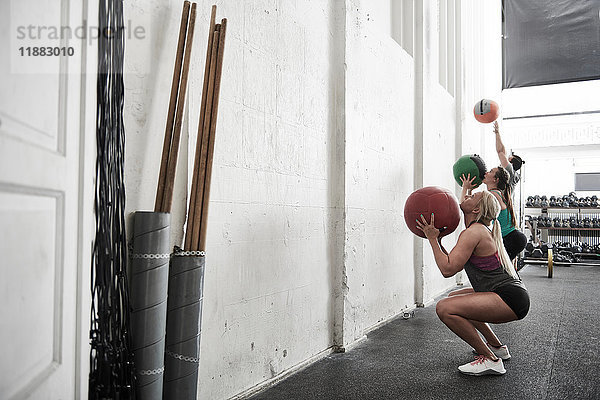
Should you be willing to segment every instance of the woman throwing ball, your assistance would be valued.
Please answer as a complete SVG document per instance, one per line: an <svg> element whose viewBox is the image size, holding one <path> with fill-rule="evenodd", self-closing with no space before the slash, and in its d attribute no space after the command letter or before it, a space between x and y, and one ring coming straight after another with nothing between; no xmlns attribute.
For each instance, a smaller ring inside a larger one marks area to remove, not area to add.
<svg viewBox="0 0 600 400"><path fill-rule="evenodd" d="M437 266L444 277L451 277L464 268L473 287L451 292L448 297L439 301L436 308L437 315L445 325L474 349L477 354L474 361L457 367L463 373L473 375L502 374L506 372L502 360L510 358L507 346L503 345L491 329L487 323L504 323L524 318L529 310L529 294L517 274L503 246L500 225L497 219L500 212L500 204L493 194L487 191L483 191L470 195L466 195L460 206L463 213L466 229L461 233L455 246L449 253L444 249L439 238L439 231L434 225L434 217L433 213L429 224L423 216L417 225L425 234L432 248Z"/></svg>
<svg viewBox="0 0 600 400"><path fill-rule="evenodd" d="M503 243L510 259L513 263L518 255L525 247L527 243L527 238L521 231L517 229L517 222L513 206L510 186L509 183L510 176L507 170L501 166L498 166L485 173L484 177L482 181L486 187L497 199L500 205L501 209L497 218L500 224ZM461 200L466 195L471 193L473 186L473 178L468 175L467 177L461 176L462 186Z"/></svg>

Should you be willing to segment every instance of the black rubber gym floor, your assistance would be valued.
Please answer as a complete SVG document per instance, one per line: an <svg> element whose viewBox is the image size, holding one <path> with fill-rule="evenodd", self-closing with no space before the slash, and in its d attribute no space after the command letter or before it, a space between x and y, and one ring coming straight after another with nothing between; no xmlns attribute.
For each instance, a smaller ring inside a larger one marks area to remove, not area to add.
<svg viewBox="0 0 600 400"><path fill-rule="evenodd" d="M520 273L531 295L531 308L527 317L520 321L492 326L498 336L509 348L512 358L504 363L507 371L503 376L472 377L461 374L456 367L472 360L471 348L446 328L436 315L434 305L416 310L414 317L407 319L398 318L367 335L367 339L345 353L330 355L268 389L251 397L252 400L335 399L519 399L600 399L600 267L554 266L554 278L547 278L546 266L526 265Z"/></svg>

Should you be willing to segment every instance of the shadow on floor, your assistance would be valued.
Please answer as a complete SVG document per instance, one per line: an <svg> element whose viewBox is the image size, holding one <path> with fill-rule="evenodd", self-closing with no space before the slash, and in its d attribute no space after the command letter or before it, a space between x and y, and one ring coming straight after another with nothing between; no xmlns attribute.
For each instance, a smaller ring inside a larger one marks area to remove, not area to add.
<svg viewBox="0 0 600 400"><path fill-rule="evenodd" d="M417 309L413 318L407 319L398 318L370 333L365 341L346 353L331 355L249 399L255 400L334 399L487 399L600 399L600 313L598 309L600 288L600 267L554 267L554 278L547 278L545 266L527 265L519 272L531 296L531 310L524 320L491 326L501 340L508 345L513 358L505 363L507 373L502 376L470 377L458 372L457 366L472 360L471 348L445 327L435 314L435 305L425 308Z"/></svg>

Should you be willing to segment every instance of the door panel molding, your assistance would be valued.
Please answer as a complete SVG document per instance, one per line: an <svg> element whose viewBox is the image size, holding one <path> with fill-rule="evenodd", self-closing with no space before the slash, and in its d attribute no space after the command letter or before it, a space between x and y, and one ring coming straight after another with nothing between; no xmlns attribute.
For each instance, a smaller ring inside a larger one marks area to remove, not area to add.
<svg viewBox="0 0 600 400"><path fill-rule="evenodd" d="M40 214L51 211L54 215L54 241L51 245L54 255L53 260L48 259L48 263L53 262L52 288L46 288L52 292L52 304L50 308L52 314L50 333L43 330L35 333L41 335L51 334L51 356L47 363L41 362L33 357L32 362L33 366L16 379L10 381L9 385L5 386L0 394L0 398L17 399L24 398L36 390L63 362L63 282L65 260L64 255L65 229L65 195L64 191L0 182L0 213L3 207L10 207L10 198L1 199L3 194L22 196L21 201L8 211L16 212L21 211L24 215L28 212ZM52 211L48 205L38 208L43 202L44 198L51 199L54 204ZM32 309L24 309L22 314L37 315ZM15 296L18 300L19 282L15 282ZM3 345L9 346L13 344L3 340ZM43 289L43 282L38 282L39 288ZM22 354L26 358L26 349L18 354ZM28 205L27 197L31 198ZM18 196L12 200L19 200ZM35 232L31 235L35 239ZM22 244L26 250L26 244ZM24 275L29 272L25 270Z"/></svg>
<svg viewBox="0 0 600 400"><path fill-rule="evenodd" d="M58 80L56 85L51 84L52 89L56 89L56 95L51 102L55 104L56 124L53 128L41 129L26 117L36 118L35 113L21 117L11 115L10 110L0 108L0 135L11 137L62 155L65 154L66 143L68 78L69 74L69 57L60 57L57 70L48 72L48 74L56 74ZM58 22L60 27L69 26L70 0L60 0L60 18ZM44 79L30 73L17 78L24 81ZM69 47L71 41L67 36L60 40L60 47ZM1 71L5 74L12 72L9 65L7 71ZM0 38L6 41L10 42L9 38ZM25 109L30 104L22 104Z"/></svg>

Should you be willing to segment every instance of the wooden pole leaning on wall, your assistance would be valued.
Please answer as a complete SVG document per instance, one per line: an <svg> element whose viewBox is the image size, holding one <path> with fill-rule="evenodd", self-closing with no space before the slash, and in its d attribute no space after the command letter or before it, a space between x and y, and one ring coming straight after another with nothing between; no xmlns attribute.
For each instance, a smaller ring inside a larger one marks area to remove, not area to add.
<svg viewBox="0 0 600 400"><path fill-rule="evenodd" d="M212 160L214 152L214 136L216 128L218 104L225 38L226 19L222 19L221 24L215 24L216 6L212 8L208 39L203 90L196 146L196 150L189 207L184 246L185 250L195 251L204 250L200 247L203 216L206 221L209 196L210 176L212 168Z"/></svg>
<svg viewBox="0 0 600 400"><path fill-rule="evenodd" d="M172 203L176 166L177 162L183 115L183 111L187 86L189 67L192 47L196 13L196 3L192 3L186 41L185 52L180 86L174 127L173 132L172 144L168 162L162 206L162 211L166 212L170 212Z"/></svg>
<svg viewBox="0 0 600 400"><path fill-rule="evenodd" d="M214 85L220 28L220 24L216 24L214 30L211 35L212 40L209 67L209 78L207 88L206 104L202 125L198 130L202 132L202 136L197 138L201 143L198 169L195 171L197 174L197 184L195 198L195 212L193 218L191 236L191 248L196 251L200 250L198 247L200 232L203 202L203 198L205 190L206 168L206 161L208 156L208 152L210 129L210 122L213 104Z"/></svg>
<svg viewBox="0 0 600 400"><path fill-rule="evenodd" d="M217 122L218 108L223 59L225 43L227 20L222 18L220 32L217 56L212 110L210 119L209 142L208 154L206 166L206 173L202 212L202 216L199 241L198 250L205 250L207 228L210 191L212 168L214 152L216 126Z"/></svg>
<svg viewBox="0 0 600 400"><path fill-rule="evenodd" d="M193 223L195 219L196 207L196 195L198 183L198 172L199 168L203 134L203 127L206 107L210 68L210 63L212 51L212 37L215 29L216 9L216 5L213 5L211 11L206 57L204 77L199 122L196 145L194 167L192 177L192 185L190 193L190 202L186 230L184 249L191 250L192 235L193 229ZM200 212L199 207L197 212Z"/></svg>
<svg viewBox="0 0 600 400"><path fill-rule="evenodd" d="M176 107L179 90L184 50L189 16L190 2L186 0L183 5L175 63L172 81L169 105L164 139L161 162L154 211L158 212L162 211L162 203L164 195L165 181L167 172L167 168L172 141L172 134Z"/></svg>

